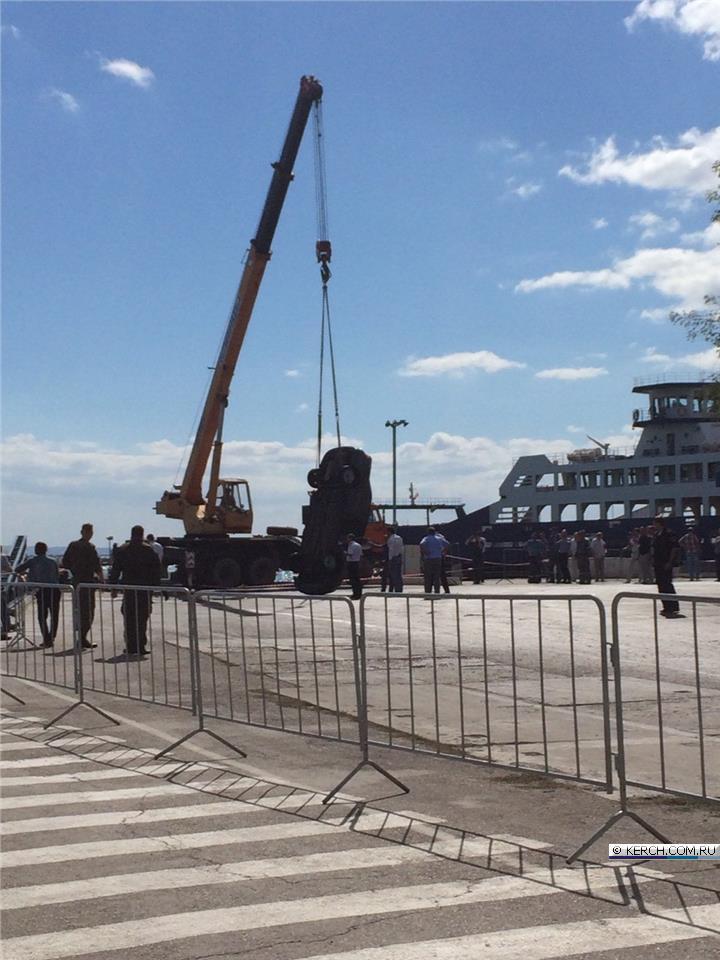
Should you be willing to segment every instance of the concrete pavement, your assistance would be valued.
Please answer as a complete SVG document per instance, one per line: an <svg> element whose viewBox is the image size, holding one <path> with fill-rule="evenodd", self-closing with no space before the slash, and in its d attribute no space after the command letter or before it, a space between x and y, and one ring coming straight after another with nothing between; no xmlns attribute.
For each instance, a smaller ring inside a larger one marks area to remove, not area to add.
<svg viewBox="0 0 720 960"><path fill-rule="evenodd" d="M693 958L720 956L719 869L713 865L676 864L619 870L601 865L607 849L602 840L590 852L600 862L567 869L563 859L616 809L616 801L597 790L524 774L476 767L430 756L378 750L372 756L411 787L409 796L397 794L374 772L360 774L338 801L323 807L321 797L357 762L357 748L229 723L212 727L249 753L244 761L209 739L196 737L167 758L155 760L153 754L193 727L186 712L93 694L93 700L121 722L117 728L83 707L71 713L62 730L41 725L73 700L64 691L18 681L2 681L25 705L5 699L2 723L4 940L7 960L51 960L56 957L112 957L131 948L133 958L257 957L261 960L406 960L484 958ZM633 808L675 840L719 840L720 822L716 808L682 799L638 794ZM644 839L638 826L619 824L608 839L627 841Z"/></svg>

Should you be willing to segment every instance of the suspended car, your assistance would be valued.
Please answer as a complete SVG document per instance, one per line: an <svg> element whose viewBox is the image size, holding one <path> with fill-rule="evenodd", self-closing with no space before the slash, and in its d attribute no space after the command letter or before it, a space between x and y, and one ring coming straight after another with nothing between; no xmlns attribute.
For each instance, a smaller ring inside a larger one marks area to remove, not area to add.
<svg viewBox="0 0 720 960"><path fill-rule="evenodd" d="M347 535L351 533L362 536L366 526L371 503L370 470L372 460L365 452L357 448L341 446L327 452L323 457L319 466L308 473L308 484L313 488L309 505L303 508L304 527L300 552L300 572L295 584L302 593L313 595L325 594L336 590L343 578L345 563L344 549Z"/></svg>

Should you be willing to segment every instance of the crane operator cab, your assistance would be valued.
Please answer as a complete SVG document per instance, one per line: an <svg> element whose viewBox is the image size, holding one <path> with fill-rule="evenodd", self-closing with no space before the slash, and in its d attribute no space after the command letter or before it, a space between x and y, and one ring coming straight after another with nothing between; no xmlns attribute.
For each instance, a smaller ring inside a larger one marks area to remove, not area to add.
<svg viewBox="0 0 720 960"><path fill-rule="evenodd" d="M253 519L249 486L246 480L236 479L219 479L214 513L220 521L225 531L243 533L251 532Z"/></svg>

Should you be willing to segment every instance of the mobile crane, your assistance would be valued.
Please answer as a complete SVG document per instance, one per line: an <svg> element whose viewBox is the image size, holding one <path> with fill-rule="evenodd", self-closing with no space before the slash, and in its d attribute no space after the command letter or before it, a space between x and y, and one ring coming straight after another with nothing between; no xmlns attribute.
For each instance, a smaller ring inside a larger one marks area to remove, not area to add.
<svg viewBox="0 0 720 960"><path fill-rule="evenodd" d="M269 527L266 535L246 536L252 533L253 515L249 485L245 479L220 477L223 422L231 382L264 272L271 255L271 244L289 185L293 177L293 167L311 110L322 97L322 86L313 76L303 76L279 160L273 164L272 178L255 236L251 241L243 272L214 370L199 424L181 484L165 493L155 506L157 514L184 521L185 538L159 538L166 550L166 560L177 565L182 579L192 568L192 582L197 586L235 587L244 584L273 583L277 569L299 570L300 541L294 528ZM210 468L207 496L203 496L202 484L209 460ZM246 534L238 538L229 534Z"/></svg>

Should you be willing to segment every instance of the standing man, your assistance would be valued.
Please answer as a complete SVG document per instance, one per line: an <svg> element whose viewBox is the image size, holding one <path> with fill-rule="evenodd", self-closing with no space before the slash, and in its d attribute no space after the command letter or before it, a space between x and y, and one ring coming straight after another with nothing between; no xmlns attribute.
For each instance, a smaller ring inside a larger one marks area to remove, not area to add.
<svg viewBox="0 0 720 960"><path fill-rule="evenodd" d="M638 542L638 560L640 572L640 577L639 582L645 584L649 584L653 582L652 571L652 537L651 539L652 528L642 528L639 533Z"/></svg>
<svg viewBox="0 0 720 960"><path fill-rule="evenodd" d="M43 641L43 648L53 647L58 628L61 595L60 590L49 586L40 588L36 594L37 616ZM17 567L16 572L20 574L26 574L30 583L36 583L57 585L59 581L59 571L57 563L54 559L47 557L47 544L43 542L37 542L34 547L36 555Z"/></svg>
<svg viewBox="0 0 720 960"><path fill-rule="evenodd" d="M586 537L585 531L581 530L576 532L573 547L574 554L578 568L578 583L587 585L591 584L590 565L591 548L589 542Z"/></svg>
<svg viewBox="0 0 720 960"><path fill-rule="evenodd" d="M71 571L73 585L77 588L79 584L103 583L104 579L100 560L95 547L91 542L94 532L93 525L85 522L81 528L81 539L69 543L61 562L61 566ZM86 639L94 619L96 598L95 590L86 588L78 591L79 617L79 644L82 649L92 649L98 645Z"/></svg>
<svg viewBox="0 0 720 960"><path fill-rule="evenodd" d="M673 567L678 557L678 545L675 537L667 527L663 517L656 517L654 521L655 533L653 544L653 562L656 582L659 594L675 594L675 589L673 583ZM668 618L683 616L679 613L679 605L677 601L670 601L662 600L663 608L659 613Z"/></svg>
<svg viewBox="0 0 720 960"><path fill-rule="evenodd" d="M720 581L720 529L716 536L712 538L711 542L713 547L716 571L716 578L719 583Z"/></svg>
<svg viewBox="0 0 720 960"><path fill-rule="evenodd" d="M160 562L156 553L148 543L144 541L144 528L137 524L131 530L131 538L115 551L109 582L151 587L160 585L161 571ZM122 612L125 626L126 650L128 656L147 656L147 626L152 604L152 594L148 591L127 590L123 592Z"/></svg>
<svg viewBox="0 0 720 960"><path fill-rule="evenodd" d="M346 546L346 563L347 575L352 591L352 599L359 600L362 595L362 583L360 579L360 564L363 554L362 546L357 540L353 533L347 535Z"/></svg>
<svg viewBox="0 0 720 960"><path fill-rule="evenodd" d="M542 572L542 561L545 550L545 545L536 531L527 543L526 548L528 558L529 568L528 583L537 584L541 582Z"/></svg>
<svg viewBox="0 0 720 960"><path fill-rule="evenodd" d="M594 535L590 544L590 548L592 556L594 577L596 582L605 582L604 562L607 552L607 548L601 530Z"/></svg>
<svg viewBox="0 0 720 960"><path fill-rule="evenodd" d="M473 584L484 583L484 554L486 547L486 540L483 536L481 531L475 531L466 541L466 546L470 547L471 553L473 576Z"/></svg>
<svg viewBox="0 0 720 960"><path fill-rule="evenodd" d="M402 572L404 543L397 531L397 526L393 524L392 532L387 541L388 561L389 592L403 593L403 579Z"/></svg>
<svg viewBox="0 0 720 960"><path fill-rule="evenodd" d="M571 553L572 543L570 538L566 530L562 530L556 543L557 571L557 583L570 584L572 581L569 568L569 558Z"/></svg>
<svg viewBox="0 0 720 960"><path fill-rule="evenodd" d="M420 549L423 562L424 582L424 590L426 594L435 593L440 594L442 559L448 548L449 544L445 537L436 532L435 528L430 526L426 535L420 542Z"/></svg>
<svg viewBox="0 0 720 960"><path fill-rule="evenodd" d="M162 568L163 561L164 551L163 545L156 541L153 534L147 534L147 542L157 555L159 560Z"/></svg>
<svg viewBox="0 0 720 960"><path fill-rule="evenodd" d="M691 581L700 580L700 558L701 544L694 527L691 526L686 534L681 538L679 542L684 552L685 558L685 565L688 576Z"/></svg>

